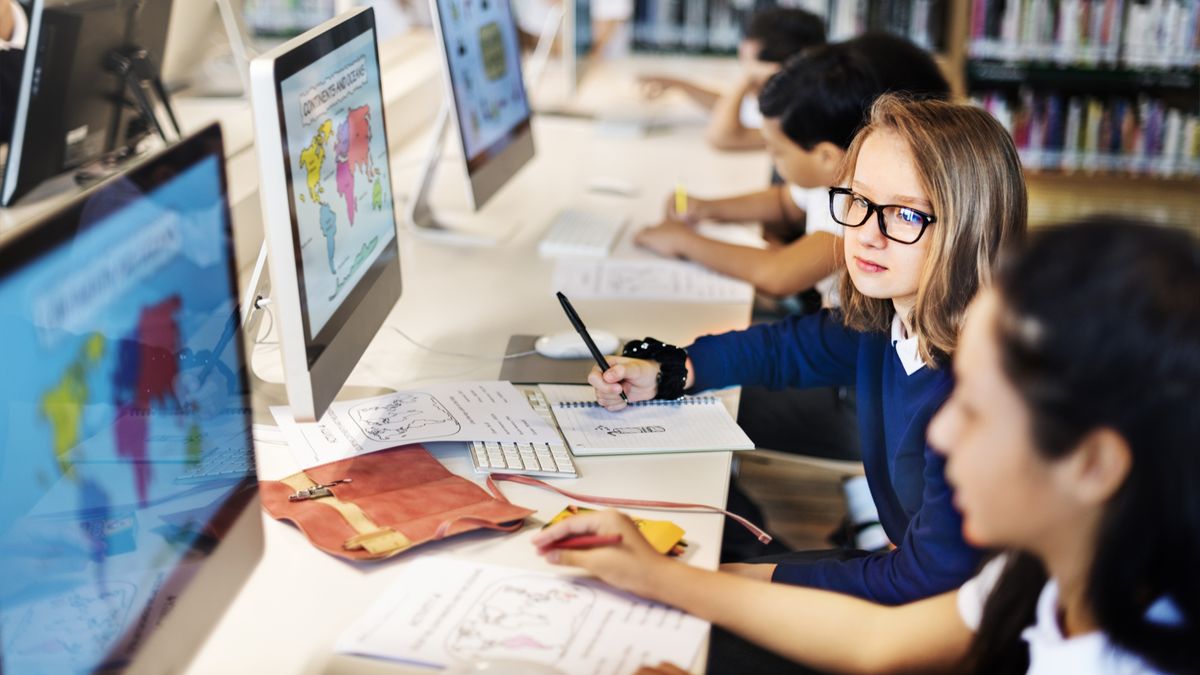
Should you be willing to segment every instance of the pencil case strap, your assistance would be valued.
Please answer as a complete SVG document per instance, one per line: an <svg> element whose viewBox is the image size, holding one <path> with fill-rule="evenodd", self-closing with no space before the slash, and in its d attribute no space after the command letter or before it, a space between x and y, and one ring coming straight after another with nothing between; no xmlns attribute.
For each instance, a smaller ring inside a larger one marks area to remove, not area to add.
<svg viewBox="0 0 1200 675"><path fill-rule="evenodd" d="M574 500L607 506L633 507L658 510L701 512L720 513L732 519L747 529L763 544L769 543L773 537L744 517L724 509L708 505L653 500L592 496L564 490L541 480L527 476L511 474L502 474L490 473L487 479L487 485L493 493L499 494L499 490L494 481L511 482L549 490Z"/></svg>

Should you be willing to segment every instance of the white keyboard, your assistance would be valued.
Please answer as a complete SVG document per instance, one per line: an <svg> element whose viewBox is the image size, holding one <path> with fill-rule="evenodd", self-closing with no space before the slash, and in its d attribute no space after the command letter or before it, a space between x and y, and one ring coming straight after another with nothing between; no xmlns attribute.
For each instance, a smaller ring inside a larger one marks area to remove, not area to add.
<svg viewBox="0 0 1200 675"><path fill-rule="evenodd" d="M500 473L547 477L573 478L579 476L573 459L565 443L505 443L476 441L470 444L472 459L476 473ZM548 404L540 391L535 388L522 388L531 406L557 429L557 425Z"/></svg>
<svg viewBox="0 0 1200 675"><path fill-rule="evenodd" d="M606 257L628 219L622 214L604 213L588 210L566 209L559 213L539 243L538 251L540 256L549 258L564 257Z"/></svg>

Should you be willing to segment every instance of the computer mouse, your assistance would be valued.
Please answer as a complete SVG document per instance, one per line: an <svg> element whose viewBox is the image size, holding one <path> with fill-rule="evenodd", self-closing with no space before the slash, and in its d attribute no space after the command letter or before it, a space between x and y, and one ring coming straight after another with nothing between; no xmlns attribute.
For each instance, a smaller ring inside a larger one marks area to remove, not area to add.
<svg viewBox="0 0 1200 675"><path fill-rule="evenodd" d="M521 659L498 658L494 659L486 658L454 666L444 671L447 675L566 675L563 671L550 665Z"/></svg>
<svg viewBox="0 0 1200 675"><path fill-rule="evenodd" d="M591 354L583 340L576 331L565 331L560 333L550 334L539 337L535 342L534 347L537 353L545 357L555 359L573 359L590 358ZM619 346L619 339L611 333L605 331L589 330L589 334L602 354L613 354Z"/></svg>

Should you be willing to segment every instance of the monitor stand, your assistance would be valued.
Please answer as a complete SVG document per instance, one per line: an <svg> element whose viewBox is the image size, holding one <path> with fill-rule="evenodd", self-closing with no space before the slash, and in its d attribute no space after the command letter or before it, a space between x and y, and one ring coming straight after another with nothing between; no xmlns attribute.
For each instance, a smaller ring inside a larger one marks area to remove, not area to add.
<svg viewBox="0 0 1200 675"><path fill-rule="evenodd" d="M122 94L127 93L133 101L141 119L148 129L154 130L165 145L182 139L182 133L165 87L150 59L149 53L143 48L133 46L109 52L105 58L106 69L122 81ZM145 135L140 133L123 147L117 148L98 159L77 169L74 175L77 184L85 186L113 175L124 169L127 163L141 154L144 149L139 146Z"/></svg>
<svg viewBox="0 0 1200 675"><path fill-rule="evenodd" d="M234 320L241 324L245 348L247 376L250 382L253 417L256 423L275 425L275 421L268 408L274 406L288 406L288 399L285 384L264 379L256 371L253 364L255 348L263 316L271 302L269 295L269 276L265 274L267 262L267 247L263 241L251 277L240 305L240 313ZM386 387L343 385L335 400L343 400L369 398L396 393L394 389Z"/></svg>
<svg viewBox="0 0 1200 675"><path fill-rule="evenodd" d="M497 238L480 234L464 232L449 227L439 220L433 211L429 198L429 193L434 181L436 168L440 159L450 125L449 108L443 105L435 121L431 143L421 167L416 186L412 193L406 215L406 219L412 232L418 236L440 243L451 245L481 247L494 246L499 243Z"/></svg>

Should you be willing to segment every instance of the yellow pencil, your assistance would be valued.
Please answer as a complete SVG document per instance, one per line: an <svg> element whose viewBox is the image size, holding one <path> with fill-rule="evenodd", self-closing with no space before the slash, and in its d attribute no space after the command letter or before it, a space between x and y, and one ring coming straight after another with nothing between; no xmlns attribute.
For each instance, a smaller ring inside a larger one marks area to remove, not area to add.
<svg viewBox="0 0 1200 675"><path fill-rule="evenodd" d="M678 182L676 186L675 195L675 204L676 214L681 217L686 216L687 210L687 192L682 182Z"/></svg>

